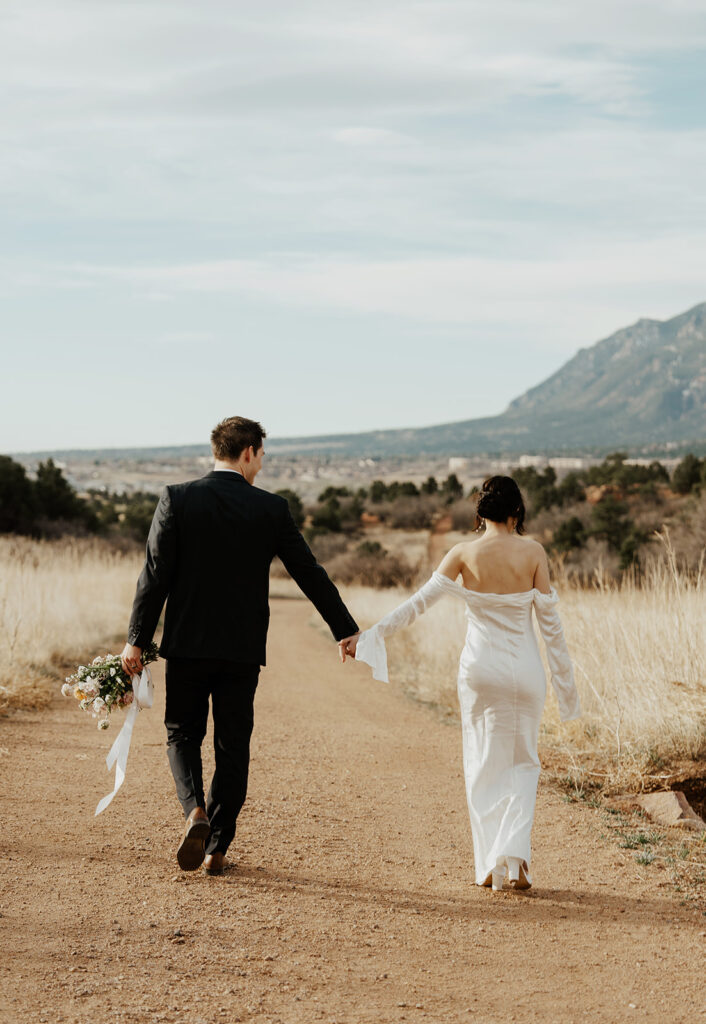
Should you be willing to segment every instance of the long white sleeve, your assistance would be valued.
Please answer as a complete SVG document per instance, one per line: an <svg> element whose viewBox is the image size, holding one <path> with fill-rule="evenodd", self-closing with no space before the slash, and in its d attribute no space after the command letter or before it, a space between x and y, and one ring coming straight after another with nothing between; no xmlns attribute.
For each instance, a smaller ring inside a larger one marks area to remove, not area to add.
<svg viewBox="0 0 706 1024"><path fill-rule="evenodd" d="M458 596L459 589L457 584L438 572L434 572L429 580L409 598L372 627L362 632L358 638L355 659L364 662L372 668L374 679L389 683L386 648L383 638L409 625L442 597L446 592Z"/></svg>
<svg viewBox="0 0 706 1024"><path fill-rule="evenodd" d="M552 587L549 595L535 590L534 605L535 613L541 634L545 643L551 675L551 682L558 700L561 722L581 717L581 706L575 684L572 664L566 643L560 618L556 606L559 597Z"/></svg>

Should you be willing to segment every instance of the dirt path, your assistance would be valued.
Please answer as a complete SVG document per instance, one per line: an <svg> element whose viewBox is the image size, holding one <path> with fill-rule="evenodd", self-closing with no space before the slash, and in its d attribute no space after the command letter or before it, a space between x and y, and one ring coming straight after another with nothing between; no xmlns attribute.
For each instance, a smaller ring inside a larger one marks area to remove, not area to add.
<svg viewBox="0 0 706 1024"><path fill-rule="evenodd" d="M156 673L158 704L138 720L126 785L107 812L94 821L94 804L112 785L102 760L116 731L101 734L66 701L41 714L23 713L0 723L2 862L0 878L0 1017L3 1022L91 1022L281 1022L287 1024L439 1021L509 1022L658 1021L662 1024L706 1019L703 976L706 920L656 884L654 875L599 837L595 816L541 790L534 836L534 888L529 895L492 893L472 885L471 847L460 762L460 734L382 684L373 682L364 666L336 664L333 643L310 627L306 602L274 601L269 665L258 692L250 794L231 853L235 866L221 878L179 873L173 856L182 825L165 754L161 719L162 671Z"/></svg>

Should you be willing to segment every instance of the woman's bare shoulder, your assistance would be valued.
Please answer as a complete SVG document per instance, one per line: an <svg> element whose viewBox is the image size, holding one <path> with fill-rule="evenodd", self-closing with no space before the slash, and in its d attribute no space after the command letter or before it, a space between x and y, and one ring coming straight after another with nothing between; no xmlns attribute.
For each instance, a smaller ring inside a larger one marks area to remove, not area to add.
<svg viewBox="0 0 706 1024"><path fill-rule="evenodd" d="M519 536L518 539L524 544L530 547L532 547L538 552L544 552L544 547L539 541L534 538L527 536Z"/></svg>

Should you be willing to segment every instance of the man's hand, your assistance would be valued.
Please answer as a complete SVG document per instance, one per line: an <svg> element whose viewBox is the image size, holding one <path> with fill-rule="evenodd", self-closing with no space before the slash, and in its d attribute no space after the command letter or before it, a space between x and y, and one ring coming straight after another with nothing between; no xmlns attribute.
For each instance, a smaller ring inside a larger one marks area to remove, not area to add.
<svg viewBox="0 0 706 1024"><path fill-rule="evenodd" d="M360 633L359 632L338 642L339 652L342 663L345 663L346 655L354 659L356 651L357 643Z"/></svg>
<svg viewBox="0 0 706 1024"><path fill-rule="evenodd" d="M133 676L141 672L143 668L141 657L143 650L139 647L126 643L121 655L122 668L129 676Z"/></svg>

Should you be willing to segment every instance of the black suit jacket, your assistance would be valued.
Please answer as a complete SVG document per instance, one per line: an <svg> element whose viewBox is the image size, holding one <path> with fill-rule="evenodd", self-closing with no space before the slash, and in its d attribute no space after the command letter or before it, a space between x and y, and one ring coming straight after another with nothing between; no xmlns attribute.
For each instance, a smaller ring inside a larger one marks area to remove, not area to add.
<svg viewBox="0 0 706 1024"><path fill-rule="evenodd" d="M202 478L163 488L147 540L145 564L138 580L127 640L143 649L152 639L166 598L167 602L160 656L167 658L211 658L265 665L269 615L269 572L272 559L278 555L289 573L322 615L337 641L353 634L358 628L324 569L319 565L293 521L286 499L250 485L238 472L212 471Z"/></svg>

